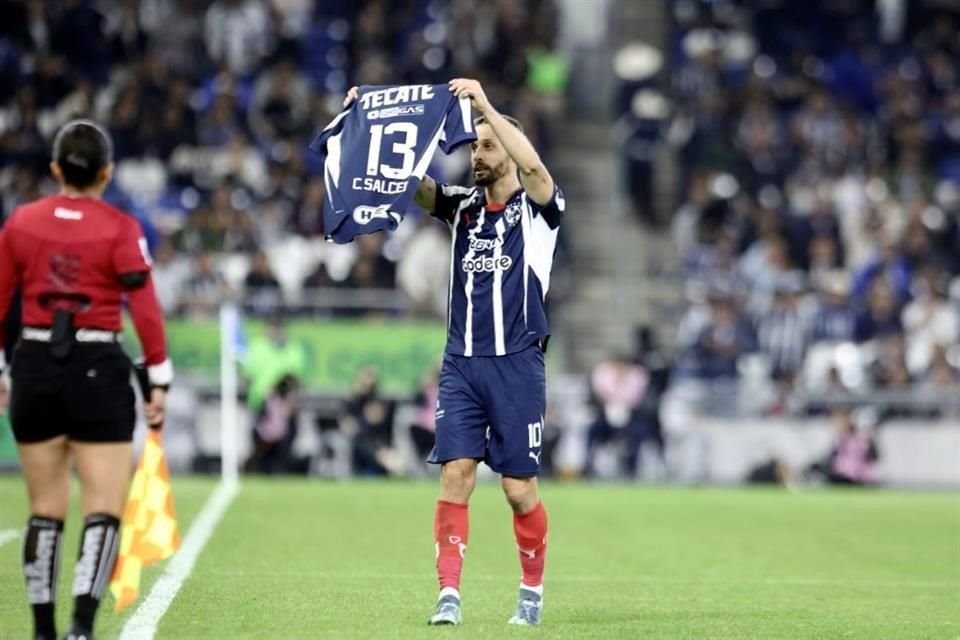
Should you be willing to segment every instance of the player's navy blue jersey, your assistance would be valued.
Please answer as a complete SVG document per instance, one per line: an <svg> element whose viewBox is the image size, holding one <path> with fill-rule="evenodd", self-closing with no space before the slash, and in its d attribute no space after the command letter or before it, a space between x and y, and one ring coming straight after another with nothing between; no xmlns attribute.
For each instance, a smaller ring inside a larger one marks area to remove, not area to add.
<svg viewBox="0 0 960 640"><path fill-rule="evenodd" d="M453 245L449 296L447 353L464 356L500 356L522 351L538 340L549 335L544 299L549 287L559 225L566 205L562 193L556 185L551 199L545 206L537 205L521 188L504 204L487 204L483 189L438 185L434 216L444 220L452 227Z"/></svg>
<svg viewBox="0 0 960 640"><path fill-rule="evenodd" d="M386 229L394 230L410 207L411 201L438 145L448 154L461 143L476 140L468 98L456 98L446 85L364 86L359 88L359 97L335 118L318 136L309 148L325 158L326 199L324 209L324 226L327 237L339 243L349 243L355 236Z"/></svg>

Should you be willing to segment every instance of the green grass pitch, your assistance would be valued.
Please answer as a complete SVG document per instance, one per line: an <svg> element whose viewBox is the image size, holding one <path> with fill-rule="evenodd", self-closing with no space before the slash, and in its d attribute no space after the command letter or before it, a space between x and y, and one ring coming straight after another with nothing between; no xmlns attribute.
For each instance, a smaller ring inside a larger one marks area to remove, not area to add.
<svg viewBox="0 0 960 640"><path fill-rule="evenodd" d="M649 488L547 484L542 491L550 516L544 619L540 629L508 628L520 574L509 512L496 485L479 485L471 509L471 530L463 581L464 623L460 628L428 628L425 623L436 597L432 524L436 487L431 483L244 480L238 494L158 628L158 639L256 638L405 639L595 638L612 639L742 638L777 639L960 639L960 495L943 493L817 491L788 493L773 490ZM0 546L0 639L29 638L31 631L19 564L19 543ZM176 478L175 493L183 534L215 485L210 479ZM0 477L0 530L21 528L27 512L20 478ZM65 626L79 527L76 515L68 524L57 617ZM115 639L128 615L115 616L109 598L98 620L98 639ZM145 574L144 596L162 569L162 564Z"/></svg>

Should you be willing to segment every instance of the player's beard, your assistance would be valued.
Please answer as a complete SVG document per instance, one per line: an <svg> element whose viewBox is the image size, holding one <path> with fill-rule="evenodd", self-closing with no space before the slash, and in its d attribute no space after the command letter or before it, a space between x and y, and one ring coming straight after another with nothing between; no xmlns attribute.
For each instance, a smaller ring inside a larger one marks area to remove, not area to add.
<svg viewBox="0 0 960 640"><path fill-rule="evenodd" d="M474 174L476 186L487 187L492 185L507 174L508 168L508 162L505 160L494 167L489 167L484 165L485 172L482 177L477 175L475 170Z"/></svg>

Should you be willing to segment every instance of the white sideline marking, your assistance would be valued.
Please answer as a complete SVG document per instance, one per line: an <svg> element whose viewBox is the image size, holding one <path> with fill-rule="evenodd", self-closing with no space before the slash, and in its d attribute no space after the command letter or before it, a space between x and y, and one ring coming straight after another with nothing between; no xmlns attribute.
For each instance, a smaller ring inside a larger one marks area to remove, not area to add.
<svg viewBox="0 0 960 640"><path fill-rule="evenodd" d="M123 640L153 640L159 621L168 609L183 584L190 575L196 561L236 494L238 487L237 482L228 482L222 481L215 489L193 522L184 539L181 547L172 558L163 573L153 585L149 593L124 626L119 638Z"/></svg>
<svg viewBox="0 0 960 640"><path fill-rule="evenodd" d="M7 529L3 530L0 530L0 547L7 543L17 539L20 537L20 531L15 529Z"/></svg>

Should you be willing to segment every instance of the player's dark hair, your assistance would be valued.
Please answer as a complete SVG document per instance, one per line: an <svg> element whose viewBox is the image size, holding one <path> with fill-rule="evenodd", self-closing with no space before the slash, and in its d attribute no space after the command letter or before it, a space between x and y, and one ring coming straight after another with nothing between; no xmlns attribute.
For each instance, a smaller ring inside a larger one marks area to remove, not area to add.
<svg viewBox="0 0 960 640"><path fill-rule="evenodd" d="M59 165L66 184L79 189L85 189L95 184L102 169L112 162L112 143L106 131L91 120L80 119L71 121L62 127L55 138L53 146L53 159Z"/></svg>
<svg viewBox="0 0 960 640"><path fill-rule="evenodd" d="M525 131L520 121L513 117L508 115L502 115L503 118L522 133ZM480 116L474 119L474 127L478 126L482 124L490 124L485 116Z"/></svg>

